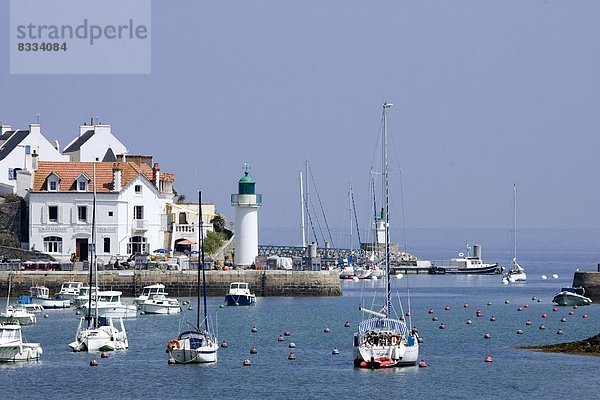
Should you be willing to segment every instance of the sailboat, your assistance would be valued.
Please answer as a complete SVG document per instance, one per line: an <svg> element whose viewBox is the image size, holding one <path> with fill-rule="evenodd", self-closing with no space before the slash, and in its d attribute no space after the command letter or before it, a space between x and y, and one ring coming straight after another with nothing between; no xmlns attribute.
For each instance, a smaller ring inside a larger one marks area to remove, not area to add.
<svg viewBox="0 0 600 400"><path fill-rule="evenodd" d="M216 335L210 332L207 314L206 287L206 279L204 265L204 243L201 195L201 191L199 191L199 218L201 249L201 256L198 267L198 283L197 300L198 300L196 325L190 324L193 329L182 332L176 339L171 339L168 343L167 352L170 356L170 363L184 364L193 363L209 363L217 361L217 352L219 347ZM200 276L202 276L202 287L204 318L200 321Z"/></svg>
<svg viewBox="0 0 600 400"><path fill-rule="evenodd" d="M20 325L23 326L34 325L37 321L36 315L28 310L24 304L10 305L10 295L12 280L12 273L9 273L9 280L6 304L6 308L4 312L0 313L0 323Z"/></svg>
<svg viewBox="0 0 600 400"><path fill-rule="evenodd" d="M383 175L385 218L385 270L386 304L378 311L371 310L359 307L360 311L371 316L359 323L358 330L354 335L354 367L375 369L415 365L418 359L419 351L418 337L415 329L410 331L405 321L393 315L391 296L389 215L389 196L387 150L387 110L393 105L386 102L383 106Z"/></svg>
<svg viewBox="0 0 600 400"><path fill-rule="evenodd" d="M509 271L505 273L502 279L502 283L507 284L509 283L524 282L526 281L526 274L524 269L518 264L517 259L516 251L517 245L517 220L516 197L516 184L514 184L513 187L514 219L514 225L513 248L513 266Z"/></svg>
<svg viewBox="0 0 600 400"><path fill-rule="evenodd" d="M81 319L75 336L75 340L68 345L74 351L83 351L92 352L105 351L126 350L128 347L128 340L123 320L122 318L118 318L120 325L120 330L116 328L112 317L100 317L98 311L98 305L96 299L92 297L92 293L99 295L93 290L89 290L88 295L88 304L96 303L95 313L92 315L92 308L88 306L86 314ZM92 222L92 244L90 254L92 258L92 266L90 267L89 284L90 288L96 287L98 281L97 272L96 231L96 185L95 162L93 165L93 180L94 184L93 197Z"/></svg>

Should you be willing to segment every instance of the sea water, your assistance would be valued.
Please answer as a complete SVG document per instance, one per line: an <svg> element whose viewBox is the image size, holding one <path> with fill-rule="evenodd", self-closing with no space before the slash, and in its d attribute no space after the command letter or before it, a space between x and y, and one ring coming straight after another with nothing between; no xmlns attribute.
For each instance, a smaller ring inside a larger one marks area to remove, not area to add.
<svg viewBox="0 0 600 400"><path fill-rule="evenodd" d="M413 367L374 371L353 368L352 336L361 317L357 306L382 307L383 281L342 282L343 295L339 297L261 297L253 307L221 307L225 297L209 297L208 302L209 313L218 330L219 341L226 340L229 346L219 350L217 363L201 365L168 365L167 342L188 326L186 321L196 321L196 299L190 299L193 309L174 316L140 315L134 320L126 320L130 347L128 351L111 353L103 360L99 354L73 353L67 346L74 338L79 318L73 310L47 310L48 318L38 317L38 325L22 329L27 341L42 343L44 353L40 362L0 365L1 399L26 398L100 399L105 398L146 399L238 398L251 399L383 398L518 399L571 397L595 398L600 388L597 379L599 361L597 357L554 354L517 349L516 346L553 343L588 338L600 332L600 305L577 308L561 307L554 313L551 298L563 286L570 286L576 268L593 270L600 259L597 242L598 232L581 231L565 233L547 231L534 233L521 248L518 259L529 275L526 284L502 285L500 276L459 276L413 275L393 280L394 300L402 299L401 315L410 308L412 325L417 326L423 339L419 357L427 362L427 368ZM413 252L424 258L441 258L466 239L423 234ZM483 244L484 259L510 263L511 251ZM286 330L291 333L282 343L278 339ZM480 233L481 238L493 239L495 234ZM242 366L243 359L251 359L252 366ZM91 359L98 360L98 367L88 366ZM296 360L287 360L290 352L296 353ZM485 355L492 355L493 362L485 363ZM333 348L338 348L340 355L332 355ZM288 348L291 341L297 345L295 349ZM256 346L257 355L248 354ZM447 329L438 329L442 321ZM479 308L483 317L475 316ZM343 327L348 320L352 328Z"/></svg>

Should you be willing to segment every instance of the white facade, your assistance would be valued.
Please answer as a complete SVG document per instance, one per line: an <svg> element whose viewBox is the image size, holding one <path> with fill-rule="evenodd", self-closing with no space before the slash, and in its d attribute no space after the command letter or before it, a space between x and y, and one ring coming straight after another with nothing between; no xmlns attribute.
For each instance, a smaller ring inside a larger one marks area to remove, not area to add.
<svg viewBox="0 0 600 400"><path fill-rule="evenodd" d="M106 263L115 255L128 255L140 252L150 253L156 249L164 248L167 226L167 204L172 203L173 193L159 192L151 181L141 174L132 174L123 187L119 186L127 174L114 166L125 169L129 167L127 163L96 163L98 178L97 190L100 186L105 190L96 192L96 248L99 261ZM92 173L87 171L90 163L65 163L65 171L60 181L61 170L48 174L49 168L59 168L54 164L45 169L43 190L31 190L26 197L29 205L29 247L49 254L62 261L75 259L82 261L90 260L88 247L92 243L93 195ZM86 172L79 174L73 172L74 166L85 164ZM107 176L108 170L112 175L110 185L101 181L100 176ZM67 173L76 178L73 184L65 178ZM56 187L50 182L55 180L66 187ZM40 178L36 177L38 187ZM108 185L113 189L105 189ZM64 190L68 188L77 190Z"/></svg>
<svg viewBox="0 0 600 400"><path fill-rule="evenodd" d="M178 251L191 250L200 251L199 223L198 219L199 209L198 204L174 204L167 205L169 231L170 235L169 244L166 248L173 252ZM211 220L216 215L214 204L204 203L202 205L203 237L206 237L207 232L212 231L213 227Z"/></svg>
<svg viewBox="0 0 600 400"><path fill-rule="evenodd" d="M27 170L32 171L32 162L36 156L38 161L68 161L68 157L61 154L56 143L52 143L42 135L40 125L38 124L29 124L29 130L12 130L9 125L1 125L2 140L0 144L0 194L12 193L16 192L17 172L21 170Z"/></svg>
<svg viewBox="0 0 600 400"><path fill-rule="evenodd" d="M79 136L69 143L64 150L64 154L68 156L71 162L85 162L102 161L109 149L111 149L114 155L127 153L127 148L112 134L111 125L105 124L85 125L80 126Z"/></svg>

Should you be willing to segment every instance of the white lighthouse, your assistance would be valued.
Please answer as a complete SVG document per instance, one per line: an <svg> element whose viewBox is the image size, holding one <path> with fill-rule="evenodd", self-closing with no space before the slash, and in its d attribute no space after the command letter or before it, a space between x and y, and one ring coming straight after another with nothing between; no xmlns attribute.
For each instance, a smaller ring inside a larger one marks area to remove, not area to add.
<svg viewBox="0 0 600 400"><path fill-rule="evenodd" d="M234 244L235 248L234 257L234 263L236 267L247 267L253 264L258 253L258 210L262 203L262 194L255 194L255 182L248 172L249 168L246 163L244 167L245 170L244 175L238 182L238 194L231 194L231 204L236 208L235 221L235 233Z"/></svg>

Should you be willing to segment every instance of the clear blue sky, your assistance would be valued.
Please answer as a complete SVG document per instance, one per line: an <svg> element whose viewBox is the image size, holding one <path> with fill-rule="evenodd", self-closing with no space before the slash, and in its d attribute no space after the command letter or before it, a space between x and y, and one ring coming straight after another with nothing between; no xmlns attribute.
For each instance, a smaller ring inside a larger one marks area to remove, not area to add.
<svg viewBox="0 0 600 400"><path fill-rule="evenodd" d="M214 201L219 211L234 219L228 196L235 192L244 162L249 162L265 203L260 211L261 227L295 227L299 221L298 172L309 159L330 225L340 226L347 207L347 185L353 181L360 223L368 219L369 196L368 177L380 132L381 106L385 100L395 103L388 116L395 150L391 152L395 169L401 168L406 227L420 228L507 228L511 222L512 184L518 182L520 228L598 228L600 220L598 172L600 165L600 3L596 1L213 1L153 1L152 5L152 74L146 75L9 75L7 34L0 35L0 49L5 56L0 64L0 120L23 129L40 114L43 134L66 145L77 134L79 124L95 115L108 124L131 152L153 154L163 169L176 173L175 188L192 200L199 185L207 201ZM1 0L0 26L8 30L8 1ZM393 200L398 204L400 196L400 174L392 174ZM392 221L398 220L400 207L396 205Z"/></svg>

